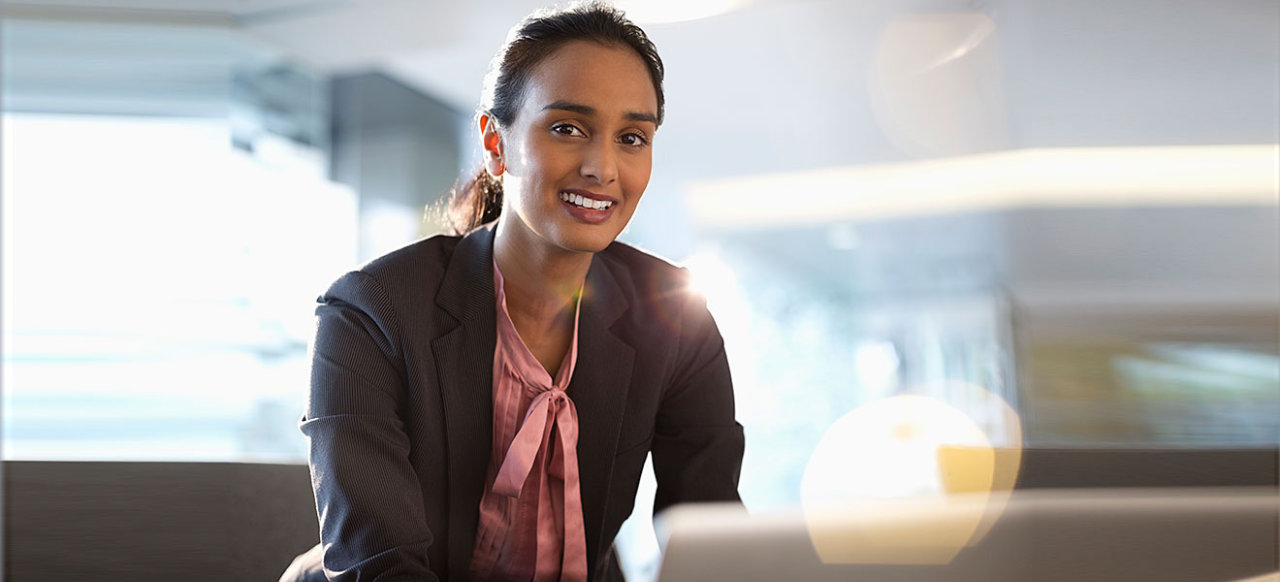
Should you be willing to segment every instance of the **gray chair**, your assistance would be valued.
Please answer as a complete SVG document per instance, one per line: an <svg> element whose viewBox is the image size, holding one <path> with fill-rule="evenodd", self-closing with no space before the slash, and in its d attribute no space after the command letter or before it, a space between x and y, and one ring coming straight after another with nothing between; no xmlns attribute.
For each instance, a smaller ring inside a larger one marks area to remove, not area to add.
<svg viewBox="0 0 1280 582"><path fill-rule="evenodd" d="M294 557L318 541L318 528L308 469L305 465L242 463L56 462L12 462L4 462L5 580L16 582L77 580L83 582L130 580L235 581L276 580Z"/></svg>

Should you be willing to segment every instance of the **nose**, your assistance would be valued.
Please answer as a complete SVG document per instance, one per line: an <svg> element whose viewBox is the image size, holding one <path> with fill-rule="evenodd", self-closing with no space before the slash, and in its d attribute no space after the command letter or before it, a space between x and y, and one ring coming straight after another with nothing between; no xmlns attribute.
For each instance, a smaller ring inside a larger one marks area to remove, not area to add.
<svg viewBox="0 0 1280 582"><path fill-rule="evenodd" d="M615 181L618 177L617 153L612 144L599 140L590 145L584 155L580 169L580 174L584 177L591 178L602 184L607 184Z"/></svg>

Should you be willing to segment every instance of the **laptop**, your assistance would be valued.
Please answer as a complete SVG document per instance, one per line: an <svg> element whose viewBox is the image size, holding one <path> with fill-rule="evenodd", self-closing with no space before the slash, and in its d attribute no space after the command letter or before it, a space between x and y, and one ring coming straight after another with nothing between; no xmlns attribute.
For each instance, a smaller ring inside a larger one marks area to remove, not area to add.
<svg viewBox="0 0 1280 582"><path fill-rule="evenodd" d="M810 508L808 521L803 510L749 516L739 505L682 505L664 512L655 523L664 552L658 582L846 582L1012 582L1045 581L1133 582L1142 581L1181 582L1276 580L1280 491L1276 487L1206 488L1041 489L1012 491L997 505L988 497L959 495L942 499L895 500L835 508Z"/></svg>

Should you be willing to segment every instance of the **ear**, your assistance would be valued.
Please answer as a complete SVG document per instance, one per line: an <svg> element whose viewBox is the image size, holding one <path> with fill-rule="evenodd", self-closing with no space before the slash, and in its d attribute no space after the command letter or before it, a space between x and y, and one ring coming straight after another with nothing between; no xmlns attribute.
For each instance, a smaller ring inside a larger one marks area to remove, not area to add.
<svg viewBox="0 0 1280 582"><path fill-rule="evenodd" d="M479 118L479 127L484 153L484 162L486 170L495 177L502 175L505 171L505 164L503 160L503 147L502 138L498 131L497 122L488 114L481 114Z"/></svg>

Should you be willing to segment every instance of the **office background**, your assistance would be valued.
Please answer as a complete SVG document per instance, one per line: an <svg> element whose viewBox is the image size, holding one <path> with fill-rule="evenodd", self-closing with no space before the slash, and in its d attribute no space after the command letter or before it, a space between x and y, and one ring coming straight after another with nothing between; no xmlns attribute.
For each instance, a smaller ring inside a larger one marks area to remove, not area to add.
<svg viewBox="0 0 1280 582"><path fill-rule="evenodd" d="M667 63L667 120L655 140L653 180L624 240L691 267L726 337L747 442L741 494L753 512L795 507L812 453L833 423L858 407L895 394L925 394L960 408L993 435L1010 429L974 391L996 395L1019 414L1021 443L1030 448L1274 449L1280 428L1280 361L1277 344L1280 291L1280 6L1268 1L818 0L623 3L650 33ZM305 463L305 444L295 425L307 393L307 351L314 299L339 273L444 226L434 209L459 175L473 171L479 154L472 119L486 65L510 26L541 3L519 0L490 2L275 0L7 1L3 14L3 451L5 461ZM619 540L632 577L652 576L657 553L644 509L651 485L642 491L636 518ZM868 491L909 490L919 482L865 484Z"/></svg>

